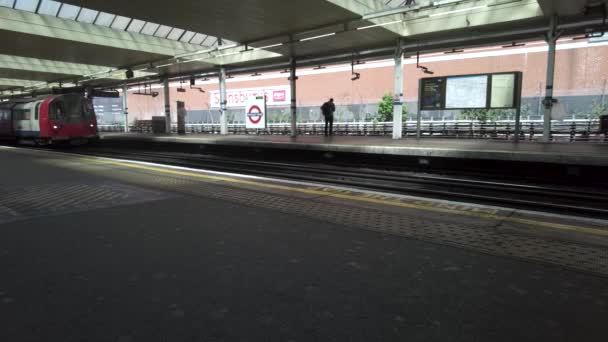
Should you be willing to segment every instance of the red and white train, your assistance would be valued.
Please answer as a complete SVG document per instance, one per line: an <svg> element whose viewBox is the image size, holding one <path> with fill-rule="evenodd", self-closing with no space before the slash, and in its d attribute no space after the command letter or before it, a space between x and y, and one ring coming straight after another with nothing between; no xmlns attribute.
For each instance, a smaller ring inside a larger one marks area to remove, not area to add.
<svg viewBox="0 0 608 342"><path fill-rule="evenodd" d="M92 101L81 93L70 93L58 95L51 95L35 98L18 99L0 103L0 139L7 139L16 140L21 143L33 143L39 145L51 144L61 142L85 142L98 139L97 123Z"/></svg>

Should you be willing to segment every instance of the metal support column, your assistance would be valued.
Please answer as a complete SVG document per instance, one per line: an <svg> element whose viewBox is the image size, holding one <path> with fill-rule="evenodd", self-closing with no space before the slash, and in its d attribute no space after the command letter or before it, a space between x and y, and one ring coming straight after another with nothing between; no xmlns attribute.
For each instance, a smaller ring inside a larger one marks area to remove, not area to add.
<svg viewBox="0 0 608 342"><path fill-rule="evenodd" d="M545 98L543 102L544 106L543 125L543 142L551 142L551 130L552 110L553 106L556 101L553 97L555 67L556 51L556 42L560 35L556 32L557 20L555 16L551 18L551 26L547 34L546 40L548 45L548 59L547 64L546 87Z"/></svg>
<svg viewBox="0 0 608 342"><path fill-rule="evenodd" d="M290 75L289 82L290 80L291 103L291 137L297 137L297 108L296 83L297 79L296 72L296 62L295 58L291 58L290 63Z"/></svg>
<svg viewBox="0 0 608 342"><path fill-rule="evenodd" d="M228 135L228 129L226 113L227 109L226 83L226 71L223 65L220 69L219 79L220 97L220 135Z"/></svg>
<svg viewBox="0 0 608 342"><path fill-rule="evenodd" d="M122 94L122 108L124 115L124 132L127 133L129 132L129 128L128 109L128 101L127 97L128 91L128 87L126 83L123 85Z"/></svg>
<svg viewBox="0 0 608 342"><path fill-rule="evenodd" d="M402 40L398 39L394 58L395 62L394 73L394 98L393 121L393 139L401 139L403 135L403 117L402 113L403 109L403 102L404 98L403 93L403 69L402 56L401 41Z"/></svg>
<svg viewBox="0 0 608 342"><path fill-rule="evenodd" d="M169 80L165 78L163 82L164 94L165 118L166 122L166 133L171 133L171 116L170 95Z"/></svg>
<svg viewBox="0 0 608 342"><path fill-rule="evenodd" d="M521 123L522 89L523 77L521 73L516 74L516 99L515 104L516 108L515 119L515 135L514 140L516 143L520 141L522 132Z"/></svg>

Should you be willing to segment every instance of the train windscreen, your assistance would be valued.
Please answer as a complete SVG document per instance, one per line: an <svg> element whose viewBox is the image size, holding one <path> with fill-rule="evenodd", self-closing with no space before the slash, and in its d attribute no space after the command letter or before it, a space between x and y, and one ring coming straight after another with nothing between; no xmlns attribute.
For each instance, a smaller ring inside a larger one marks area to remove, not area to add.
<svg viewBox="0 0 608 342"><path fill-rule="evenodd" d="M75 94L66 94L68 95L63 95L56 98L51 102L49 110L49 120L65 123L79 123L84 121L88 121L96 117L95 115L92 103L90 100L81 95Z"/></svg>

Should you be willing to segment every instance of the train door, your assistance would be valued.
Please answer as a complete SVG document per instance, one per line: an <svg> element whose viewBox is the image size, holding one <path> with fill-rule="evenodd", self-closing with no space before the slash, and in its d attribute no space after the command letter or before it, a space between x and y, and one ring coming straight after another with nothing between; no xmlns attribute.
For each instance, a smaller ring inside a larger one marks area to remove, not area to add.
<svg viewBox="0 0 608 342"><path fill-rule="evenodd" d="M27 104L19 104L13 108L13 117L16 136L22 138L29 138L34 136L32 129L31 118L32 115L30 106Z"/></svg>
<svg viewBox="0 0 608 342"><path fill-rule="evenodd" d="M12 112L10 106L5 105L0 108L0 138L8 138L14 135L13 129Z"/></svg>
<svg viewBox="0 0 608 342"><path fill-rule="evenodd" d="M31 106L33 110L33 115L31 115L30 125L33 135L37 137L40 136L40 107L42 102L36 102L31 104Z"/></svg>

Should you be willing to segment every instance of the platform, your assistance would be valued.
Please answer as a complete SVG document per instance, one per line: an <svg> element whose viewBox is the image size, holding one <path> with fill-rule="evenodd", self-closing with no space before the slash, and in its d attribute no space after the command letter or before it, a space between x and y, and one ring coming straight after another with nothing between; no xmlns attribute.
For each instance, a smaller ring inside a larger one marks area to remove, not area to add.
<svg viewBox="0 0 608 342"><path fill-rule="evenodd" d="M549 340L604 341L608 333L608 224L604 221L367 192L356 190L102 158L80 156L48 151L0 146L0 303L0 341L430 341L545 341Z"/></svg>
<svg viewBox="0 0 608 342"><path fill-rule="evenodd" d="M121 142L134 141L210 145L253 147L265 149L351 153L381 155L428 158L442 158L491 161L526 162L583 166L608 166L608 144L522 142L516 143L504 141L456 139L409 139L395 140L384 137L362 137L336 136L332 137L312 136L300 136L296 138L280 135L232 135L228 136L208 135L155 135L131 133L106 133L101 136L104 141Z"/></svg>

